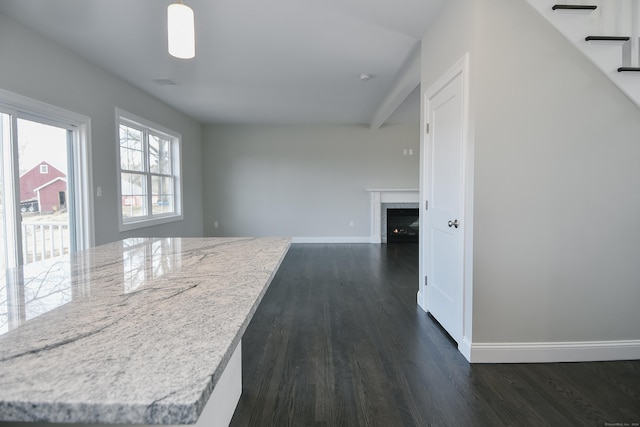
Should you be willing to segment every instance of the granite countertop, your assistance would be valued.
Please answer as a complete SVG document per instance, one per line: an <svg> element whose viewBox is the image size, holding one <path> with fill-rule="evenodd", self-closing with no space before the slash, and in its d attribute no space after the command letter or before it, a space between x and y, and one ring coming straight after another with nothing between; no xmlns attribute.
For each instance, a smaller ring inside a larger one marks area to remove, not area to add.
<svg viewBox="0 0 640 427"><path fill-rule="evenodd" d="M290 245L287 238L163 238L159 239L129 239L52 260L42 261L7 271L0 285L0 421L27 421L103 423L184 424L195 422L245 330Z"/></svg>

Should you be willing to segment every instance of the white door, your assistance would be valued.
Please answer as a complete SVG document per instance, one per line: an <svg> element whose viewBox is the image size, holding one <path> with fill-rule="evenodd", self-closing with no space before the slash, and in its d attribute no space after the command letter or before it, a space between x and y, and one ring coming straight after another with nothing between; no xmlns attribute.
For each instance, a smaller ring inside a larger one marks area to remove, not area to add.
<svg viewBox="0 0 640 427"><path fill-rule="evenodd" d="M462 338L463 238L463 167L464 117L464 100L463 73L459 72L426 95L426 107L429 130L426 139L424 164L425 168L423 188L428 205L425 218L425 258L427 280L426 293L426 310L431 313L458 344Z"/></svg>

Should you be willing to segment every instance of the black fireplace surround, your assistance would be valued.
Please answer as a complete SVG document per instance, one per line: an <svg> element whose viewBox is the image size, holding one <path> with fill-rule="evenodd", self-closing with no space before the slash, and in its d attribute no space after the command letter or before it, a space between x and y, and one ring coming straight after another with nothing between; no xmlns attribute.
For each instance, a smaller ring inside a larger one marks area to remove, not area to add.
<svg viewBox="0 0 640 427"><path fill-rule="evenodd" d="M419 210L416 208L389 208L387 211L387 243L410 242L419 242Z"/></svg>

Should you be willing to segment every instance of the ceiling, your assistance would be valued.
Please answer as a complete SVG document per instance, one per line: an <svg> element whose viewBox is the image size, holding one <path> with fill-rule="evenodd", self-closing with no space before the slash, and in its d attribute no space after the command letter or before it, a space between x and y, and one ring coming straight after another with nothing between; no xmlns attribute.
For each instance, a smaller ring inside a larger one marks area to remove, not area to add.
<svg viewBox="0 0 640 427"><path fill-rule="evenodd" d="M203 123L369 123L398 81L404 65L416 51L423 36L445 0L183 0L194 10L196 30L196 58L182 61L167 54L166 8L170 0L0 0L0 12L20 22ZM414 91L391 117L389 122L403 122L417 120L419 113L418 91ZM358 76L364 72L373 76L369 81L361 82ZM172 80L176 85L159 84L158 80Z"/></svg>

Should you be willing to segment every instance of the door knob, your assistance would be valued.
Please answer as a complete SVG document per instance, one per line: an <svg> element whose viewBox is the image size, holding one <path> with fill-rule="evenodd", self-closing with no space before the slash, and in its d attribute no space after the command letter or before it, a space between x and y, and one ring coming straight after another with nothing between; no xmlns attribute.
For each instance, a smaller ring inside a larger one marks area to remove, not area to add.
<svg viewBox="0 0 640 427"><path fill-rule="evenodd" d="M457 229L459 227L459 223L457 219L453 221L448 221L448 227L453 227Z"/></svg>

